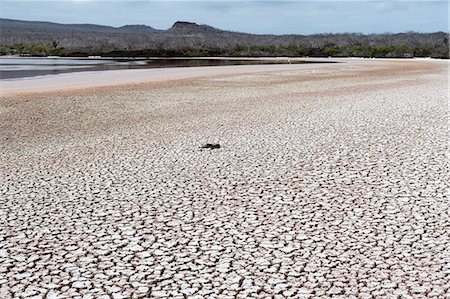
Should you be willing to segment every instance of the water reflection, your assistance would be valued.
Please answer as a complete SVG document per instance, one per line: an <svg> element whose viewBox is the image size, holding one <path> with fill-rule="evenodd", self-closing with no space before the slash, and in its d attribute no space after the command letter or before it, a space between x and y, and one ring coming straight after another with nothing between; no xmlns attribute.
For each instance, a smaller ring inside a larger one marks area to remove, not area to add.
<svg viewBox="0 0 450 299"><path fill-rule="evenodd" d="M261 59L213 59L165 58L139 59L83 59L49 58L32 58L2 57L0 60L0 79L11 79L72 72L113 70L128 69L145 69L156 68L179 67L215 66L234 65L274 64L291 64L306 63L305 61L293 60L287 58Z"/></svg>

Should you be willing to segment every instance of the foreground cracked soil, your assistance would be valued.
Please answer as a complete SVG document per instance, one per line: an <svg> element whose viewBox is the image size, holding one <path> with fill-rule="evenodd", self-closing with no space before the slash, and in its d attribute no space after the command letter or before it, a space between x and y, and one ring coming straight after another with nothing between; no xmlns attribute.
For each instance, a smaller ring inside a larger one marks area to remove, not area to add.
<svg viewBox="0 0 450 299"><path fill-rule="evenodd" d="M306 67L288 71L233 75L57 93L2 97L0 103L0 298L248 298L450 298L449 202L447 63L433 61L394 60L336 64L317 70ZM220 142L221 149L200 149L200 144Z"/></svg>

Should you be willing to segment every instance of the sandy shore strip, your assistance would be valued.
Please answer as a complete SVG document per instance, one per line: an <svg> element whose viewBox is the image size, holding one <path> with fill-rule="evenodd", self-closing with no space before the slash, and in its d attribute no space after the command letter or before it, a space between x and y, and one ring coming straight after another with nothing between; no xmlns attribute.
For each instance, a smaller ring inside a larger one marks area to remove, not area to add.
<svg viewBox="0 0 450 299"><path fill-rule="evenodd" d="M62 74L0 80L0 96L9 96L15 94L22 94L63 90L76 90L81 88L98 87L102 87L150 82L185 79L234 74L245 74L257 72L292 70L313 70L323 68L329 68L332 63L361 64L371 60L363 59L315 58L291 58L292 61L298 60L312 63L320 62L316 64L302 64L258 65L219 66L203 67L187 67L169 68L122 70L94 71L78 72ZM382 60L377 60L376 63L372 62L372 64L382 63ZM262 60L254 58L253 60Z"/></svg>
<svg viewBox="0 0 450 299"><path fill-rule="evenodd" d="M1 95L6 96L19 93L22 94L38 92L44 92L60 90L75 90L81 88L111 86L129 84L139 84L139 83L193 78L232 74L238 74L267 71L276 71L298 69L310 69L312 65L283 65L252 65L230 66L192 67L165 68L147 69L140 69L97 71L78 72L54 75L50 75L12 79L0 80L0 87ZM314 59L310 59L309 62L320 61L327 61L326 57L322 60ZM316 65L312 68L325 67L325 64L321 66Z"/></svg>
<svg viewBox="0 0 450 299"><path fill-rule="evenodd" d="M352 63L291 66L239 73L236 66L222 74L207 74L176 80L170 76L146 83L89 88L85 80L82 89L39 92L35 94L4 94L0 101L0 298L377 298L449 298L450 292L448 282L449 205L448 62L433 60L356 60ZM200 145L207 142L219 142L221 149L201 150Z"/></svg>

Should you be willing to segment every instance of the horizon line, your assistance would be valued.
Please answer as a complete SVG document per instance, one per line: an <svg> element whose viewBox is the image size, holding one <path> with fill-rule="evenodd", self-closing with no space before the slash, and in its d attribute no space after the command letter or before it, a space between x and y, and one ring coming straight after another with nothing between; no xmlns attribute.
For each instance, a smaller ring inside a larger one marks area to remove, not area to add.
<svg viewBox="0 0 450 299"><path fill-rule="evenodd" d="M0 17L0 20L18 21L25 22L35 22L48 23L60 25L88 25L109 27L115 29L119 29L126 26L145 26L155 30L162 31L167 31L171 29L177 23L189 23L194 24L198 26L207 26L219 30L227 32L247 34L254 35L271 35L275 36L292 35L301 35L305 36L318 35L342 35L347 34L370 35L390 35L411 33L422 34L443 33L450 34L450 29L447 31L440 30L436 31L420 31L410 30L393 32L393 31L376 32L366 33L353 31L353 32L348 31L342 32L319 32L306 34L298 33L284 33L280 34L268 33L251 33L243 31L234 31L220 28L212 26L207 24L184 20L178 20L173 23L169 28L165 29L159 29L147 24L125 24L121 26L116 26L108 24L90 23L61 23L52 21L40 20L35 20L15 19Z"/></svg>

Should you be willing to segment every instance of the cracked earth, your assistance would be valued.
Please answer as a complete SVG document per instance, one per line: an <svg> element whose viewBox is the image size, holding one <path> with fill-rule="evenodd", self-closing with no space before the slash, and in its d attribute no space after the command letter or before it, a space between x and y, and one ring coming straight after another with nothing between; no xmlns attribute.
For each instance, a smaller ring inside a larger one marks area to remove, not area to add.
<svg viewBox="0 0 450 299"><path fill-rule="evenodd" d="M448 63L429 60L370 60L365 62L335 64L318 69L302 66L292 70L216 76L74 91L0 97L0 298L9 298L430 298L449 298L450 255L449 250L449 206ZM220 143L221 149L199 149L206 142Z"/></svg>

